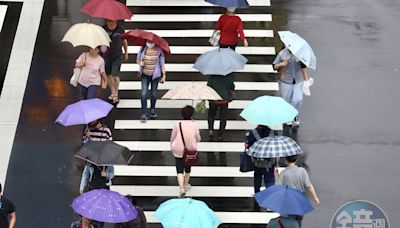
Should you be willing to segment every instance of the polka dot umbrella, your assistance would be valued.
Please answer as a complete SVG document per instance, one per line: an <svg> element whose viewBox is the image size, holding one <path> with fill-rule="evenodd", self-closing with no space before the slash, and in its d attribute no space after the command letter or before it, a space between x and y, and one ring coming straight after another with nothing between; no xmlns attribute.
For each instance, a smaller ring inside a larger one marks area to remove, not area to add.
<svg viewBox="0 0 400 228"><path fill-rule="evenodd" d="M82 216L96 221L110 223L121 223L130 221L136 218L138 214L138 212L133 204L129 200L129 199L116 192L104 189L95 189L83 194L79 196L74 199L71 206L76 213Z"/></svg>

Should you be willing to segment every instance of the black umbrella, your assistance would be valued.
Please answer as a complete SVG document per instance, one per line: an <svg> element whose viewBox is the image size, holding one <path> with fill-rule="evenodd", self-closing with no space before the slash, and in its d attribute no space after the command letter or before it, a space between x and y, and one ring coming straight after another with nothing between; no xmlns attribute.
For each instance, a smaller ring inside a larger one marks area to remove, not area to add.
<svg viewBox="0 0 400 228"><path fill-rule="evenodd" d="M133 153L129 149L125 147L115 143L112 141L90 141L83 145L82 145L78 152L75 156L79 158L87 161L97 166L102 166L123 165L128 165L133 157Z"/></svg>

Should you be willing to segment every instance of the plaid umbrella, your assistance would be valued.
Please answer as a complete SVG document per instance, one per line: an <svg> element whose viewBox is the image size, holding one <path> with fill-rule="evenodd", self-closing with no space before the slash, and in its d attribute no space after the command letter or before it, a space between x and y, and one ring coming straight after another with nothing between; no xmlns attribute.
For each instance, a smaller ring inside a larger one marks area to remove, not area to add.
<svg viewBox="0 0 400 228"><path fill-rule="evenodd" d="M266 137L261 139L257 141L251 146L247 152L250 156L258 158L274 158L291 156L301 154L303 153L299 145L292 139L288 137L284 136L276 136L272 137Z"/></svg>

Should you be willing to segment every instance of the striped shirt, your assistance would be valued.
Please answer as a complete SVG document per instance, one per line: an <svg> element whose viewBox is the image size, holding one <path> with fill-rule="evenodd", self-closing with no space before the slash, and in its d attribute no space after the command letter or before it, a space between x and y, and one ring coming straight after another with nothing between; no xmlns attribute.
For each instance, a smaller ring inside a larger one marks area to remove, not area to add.
<svg viewBox="0 0 400 228"><path fill-rule="evenodd" d="M103 124L100 128L90 128L90 129L87 127L83 136L83 142L85 143L88 141L103 141L112 140L112 135L111 131L107 126Z"/></svg>
<svg viewBox="0 0 400 228"><path fill-rule="evenodd" d="M156 62L158 58L157 53L158 55L157 49L152 49L148 48L145 53L143 61L144 61L143 73L146 75L151 76L153 75L156 63Z"/></svg>

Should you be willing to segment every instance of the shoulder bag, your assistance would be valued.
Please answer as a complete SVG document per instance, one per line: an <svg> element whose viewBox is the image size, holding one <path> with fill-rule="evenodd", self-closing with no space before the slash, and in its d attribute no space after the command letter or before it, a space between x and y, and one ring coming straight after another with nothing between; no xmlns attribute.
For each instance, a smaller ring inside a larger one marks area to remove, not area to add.
<svg viewBox="0 0 400 228"><path fill-rule="evenodd" d="M186 147L185 143L182 129L182 125L180 121L179 126L181 134L182 141L184 146L183 159L183 164L186 166L192 166L197 164L199 158L198 156L198 152L196 149L195 151L187 150Z"/></svg>
<svg viewBox="0 0 400 228"><path fill-rule="evenodd" d="M84 66L81 68L74 68L74 71L72 77L70 79L70 84L75 87L77 87L78 82L81 74L82 69ZM86 57L87 53L85 53L85 56L84 65L86 61Z"/></svg>

